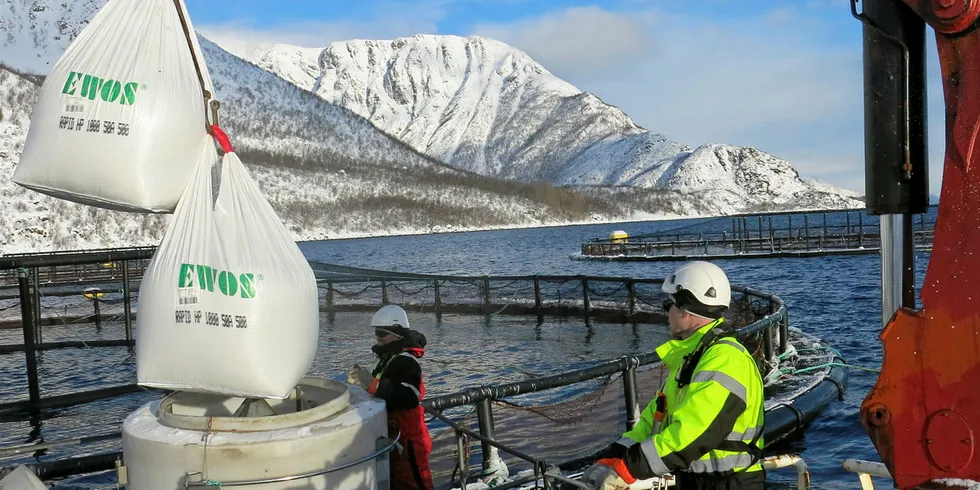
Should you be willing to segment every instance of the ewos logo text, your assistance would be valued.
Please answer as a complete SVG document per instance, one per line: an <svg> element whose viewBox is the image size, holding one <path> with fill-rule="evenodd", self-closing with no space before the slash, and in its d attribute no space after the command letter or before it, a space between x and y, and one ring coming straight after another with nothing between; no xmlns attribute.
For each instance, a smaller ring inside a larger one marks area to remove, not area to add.
<svg viewBox="0 0 980 490"><path fill-rule="evenodd" d="M214 292L217 284L217 292L229 297L239 296L244 299L256 298L255 275L251 273L236 274L228 271L222 271L209 266L193 264L181 264L178 282L178 288L196 288L203 291ZM259 279L263 278L260 274Z"/></svg>
<svg viewBox="0 0 980 490"><path fill-rule="evenodd" d="M118 102L122 105L133 105L136 101L137 89L140 85L136 82L122 82L115 80L102 78L77 72L70 72L63 87L63 95L75 95L92 100L99 99L106 102Z"/></svg>

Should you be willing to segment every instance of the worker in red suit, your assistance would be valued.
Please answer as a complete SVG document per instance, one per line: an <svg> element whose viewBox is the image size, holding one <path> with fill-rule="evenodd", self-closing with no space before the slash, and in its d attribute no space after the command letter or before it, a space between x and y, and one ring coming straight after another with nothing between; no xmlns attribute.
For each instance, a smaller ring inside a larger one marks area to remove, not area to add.
<svg viewBox="0 0 980 490"><path fill-rule="evenodd" d="M400 432L399 444L391 456L391 490L433 490L429 459L432 447L431 440L425 421L423 408L420 403L425 394L425 390L419 358L423 357L426 338L422 333L411 329L404 309L395 305L388 305L381 308L373 317L371 323L378 342L371 348L380 360L369 375L363 368L356 366L349 379L354 384L364 386L370 394L385 401L391 433Z"/></svg>

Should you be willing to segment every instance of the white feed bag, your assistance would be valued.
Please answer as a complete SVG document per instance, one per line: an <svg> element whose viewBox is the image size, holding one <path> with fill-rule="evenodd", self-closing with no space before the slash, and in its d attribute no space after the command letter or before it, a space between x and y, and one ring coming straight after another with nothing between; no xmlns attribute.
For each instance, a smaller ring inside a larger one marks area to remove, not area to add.
<svg viewBox="0 0 980 490"><path fill-rule="evenodd" d="M319 323L318 293L315 278L308 262L234 152L223 156L217 200L212 197L212 169L219 159L212 141L196 145L200 154L190 184L181 199L164 238L146 270L140 290L137 320L136 349L138 381L141 385L173 390L212 393L257 398L284 398L311 367L317 346Z"/></svg>
<svg viewBox="0 0 980 490"><path fill-rule="evenodd" d="M112 0L105 5L73 42L47 76L35 106L25 147L12 180L19 185L63 199L104 208L141 212L172 212L196 165L207 126L203 90L174 0ZM206 87L211 85L203 59L199 59Z"/></svg>
<svg viewBox="0 0 980 490"><path fill-rule="evenodd" d="M29 469L23 465L18 465L14 470L2 479L0 479L0 490L48 490L48 487Z"/></svg>

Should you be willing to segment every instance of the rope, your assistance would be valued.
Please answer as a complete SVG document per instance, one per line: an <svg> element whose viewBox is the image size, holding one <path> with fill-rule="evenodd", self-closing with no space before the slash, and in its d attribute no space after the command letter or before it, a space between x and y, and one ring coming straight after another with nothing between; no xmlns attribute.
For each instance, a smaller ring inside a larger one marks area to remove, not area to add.
<svg viewBox="0 0 980 490"><path fill-rule="evenodd" d="M573 281L580 281L580 279L573 276L569 276L568 278L560 279L539 279L539 283L547 283L562 284Z"/></svg>
<svg viewBox="0 0 980 490"><path fill-rule="evenodd" d="M601 380L598 387L593 391L574 399L583 402L574 404L573 416L560 417L556 415L549 415L548 409L567 404L568 400L551 405L526 406L503 399L495 400L491 402L499 406L505 406L533 413L548 420L553 423L561 425L582 420L591 414L594 407L598 404L606 390L613 384L614 378L618 380L620 373L607 375L605 378L598 378L592 381Z"/></svg>
<svg viewBox="0 0 980 490"><path fill-rule="evenodd" d="M606 293L602 293L598 292L589 285L587 287L588 291L592 294L596 296L602 296L606 297L615 295L617 293L622 290L626 287L626 282L620 282L620 286L614 290L610 292ZM591 284L590 282L586 284Z"/></svg>
<svg viewBox="0 0 980 490"><path fill-rule="evenodd" d="M493 286L488 289L493 290L503 289L508 287L518 282L522 282L522 279L518 279L510 281L506 284L498 286ZM528 289L526 286L524 289Z"/></svg>
<svg viewBox="0 0 980 490"><path fill-rule="evenodd" d="M516 290L509 300L512 302L506 304L498 310L492 313L490 313L486 316L489 318L501 313L508 307L512 305L516 300L518 293L519 293L527 289L526 288L523 290Z"/></svg>
<svg viewBox="0 0 980 490"><path fill-rule="evenodd" d="M340 289L333 288L334 293L347 298L352 298L358 296L367 291L371 289L379 289L381 285L377 286L372 286L370 285L365 287L359 291L351 293L352 292L347 292L339 290Z"/></svg>
<svg viewBox="0 0 980 490"><path fill-rule="evenodd" d="M20 306L20 304L18 301L17 303L1 308L0 307L0 312L4 311Z"/></svg>
<svg viewBox="0 0 980 490"><path fill-rule="evenodd" d="M822 346L820 347L815 347L804 349L798 349L797 352L812 352L829 351L833 353L839 357L843 358L843 355L837 350L829 346Z"/></svg>
<svg viewBox="0 0 980 490"><path fill-rule="evenodd" d="M783 374L795 375L796 374L832 367L842 367L850 369L856 369L865 371L879 373L880 369L861 367L863 366L856 366L844 363L834 362L829 362L810 367L797 369L798 368L783 368L779 371Z"/></svg>
<svg viewBox="0 0 980 490"><path fill-rule="evenodd" d="M557 290L558 297L560 302L562 296L571 296L576 295L574 296L580 297L581 290L579 286L577 285L571 288L564 291L560 290Z"/></svg>
<svg viewBox="0 0 980 490"><path fill-rule="evenodd" d="M508 304L506 304L498 310L494 312L490 313L486 315L487 317L491 317L501 313L502 312L509 306L511 306Z"/></svg>
<svg viewBox="0 0 980 490"><path fill-rule="evenodd" d="M463 280L456 280L448 279L444 281L445 283L463 285L478 287L481 287L482 280L478 282Z"/></svg>
<svg viewBox="0 0 980 490"><path fill-rule="evenodd" d="M652 303L648 301L642 296L638 294L637 294L633 296L639 302L655 308L661 310L663 308L662 304L654 303Z"/></svg>
<svg viewBox="0 0 980 490"><path fill-rule="evenodd" d="M54 314L59 321L61 321L62 325L66 327L70 326L71 324L82 323L81 319L74 321L70 323L65 321L64 318L60 315L56 309L54 309ZM68 332L78 340L82 344L84 348L89 349L93 348L85 342L85 340L78 336L74 329L68 328ZM35 286L39 296L41 299L45 298L40 287ZM40 319L36 319L38 322L40 325ZM67 312L67 305L64 310Z"/></svg>
<svg viewBox="0 0 980 490"><path fill-rule="evenodd" d="M431 284L427 284L419 289L414 291L409 292L404 290L397 285L399 283L391 283L391 287L400 293L407 296L413 296L417 294L427 290L433 287Z"/></svg>
<svg viewBox="0 0 980 490"><path fill-rule="evenodd" d="M817 357L821 354L829 355L832 354L837 357L842 359L843 357L838 350L828 346L819 346L802 349L792 349L776 357L777 364L767 363L770 367L774 368L767 377L767 382L774 382L801 374L836 367L842 367L846 369L854 369L867 372L880 373L880 369L863 367L835 361L825 362L815 365L803 368L789 367L778 368L778 362L783 361L794 355L798 355L802 359L812 359ZM819 354L817 355L805 355L805 353Z"/></svg>

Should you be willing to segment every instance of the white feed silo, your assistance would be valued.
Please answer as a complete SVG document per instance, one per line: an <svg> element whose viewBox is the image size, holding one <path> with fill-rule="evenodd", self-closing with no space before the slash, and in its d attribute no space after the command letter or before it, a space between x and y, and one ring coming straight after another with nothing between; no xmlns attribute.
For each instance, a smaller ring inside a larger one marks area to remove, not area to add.
<svg viewBox="0 0 980 490"><path fill-rule="evenodd" d="M384 402L371 396L359 388L328 380L308 377L303 379L287 399L253 399L177 391L158 402L148 403L127 417L123 425L123 466L120 470L120 482L130 490L166 490L213 486L240 486L265 490L294 488L350 490L354 489L385 490L389 488L387 415Z"/></svg>

